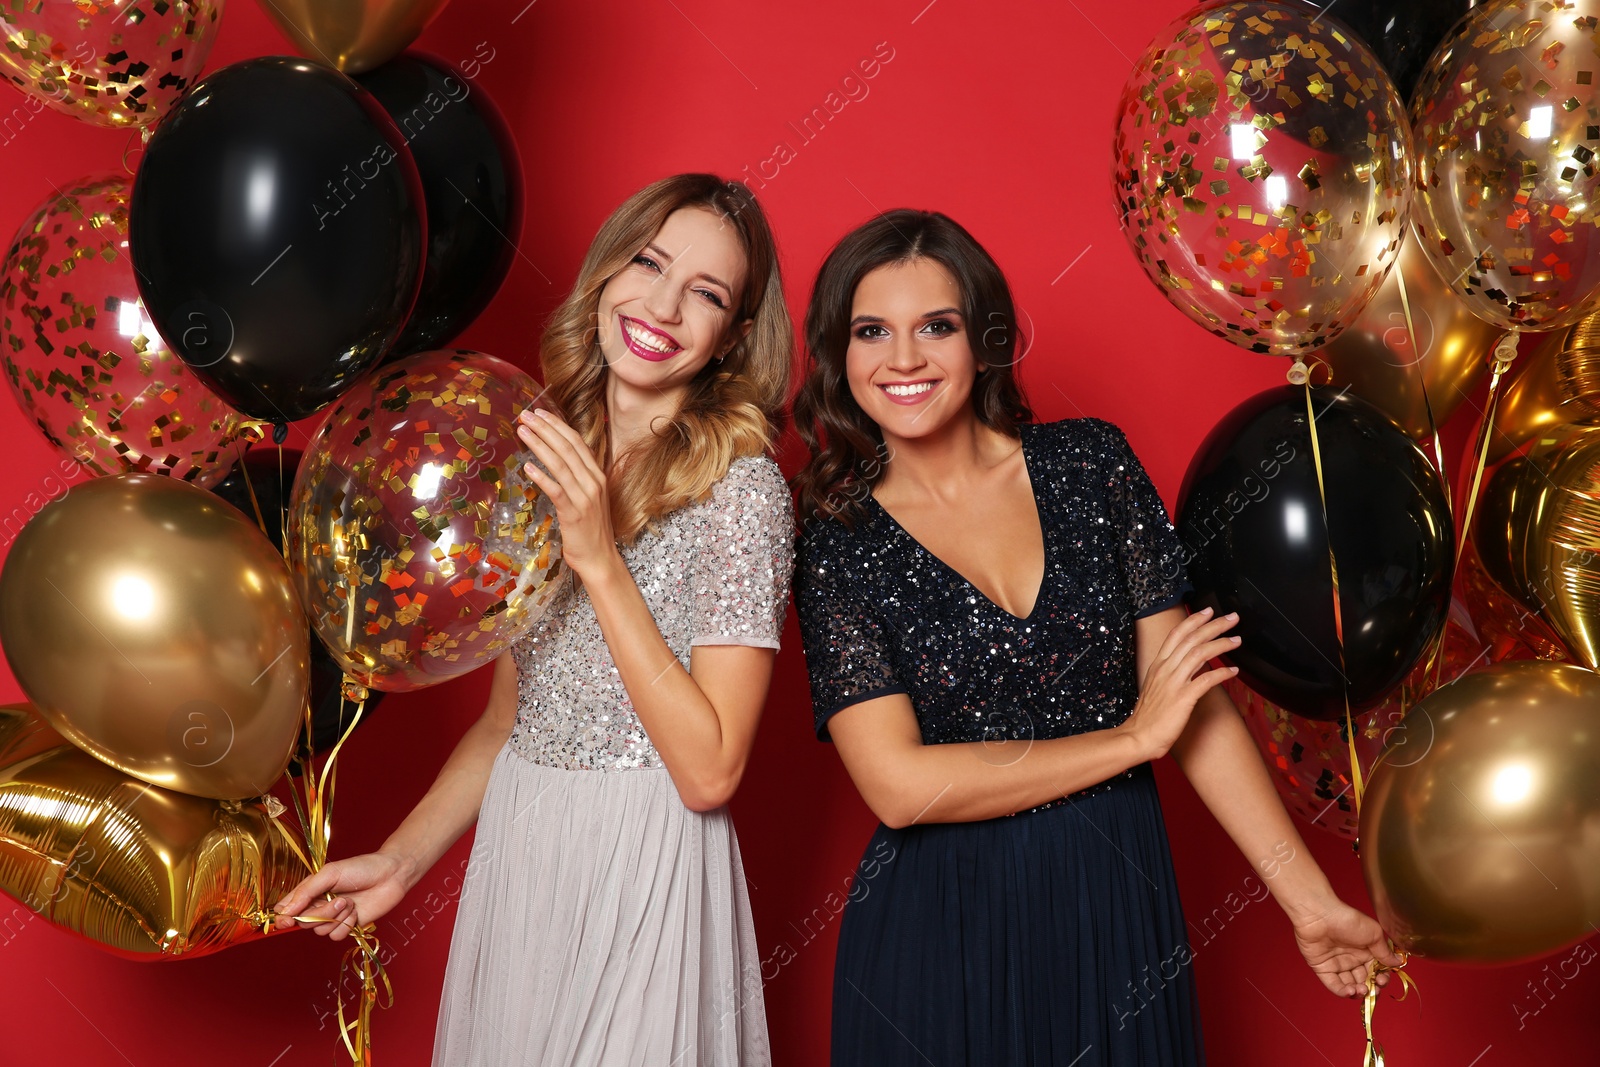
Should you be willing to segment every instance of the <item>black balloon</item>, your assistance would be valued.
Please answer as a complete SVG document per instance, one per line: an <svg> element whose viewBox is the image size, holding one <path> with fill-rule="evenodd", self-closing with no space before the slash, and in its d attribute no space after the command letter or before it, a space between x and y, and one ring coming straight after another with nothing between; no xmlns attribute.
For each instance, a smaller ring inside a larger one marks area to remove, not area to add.
<svg viewBox="0 0 1600 1067"><path fill-rule="evenodd" d="M421 290L403 334L390 351L389 359L442 347L461 332L490 302L509 270L523 219L522 175L515 142L500 113L484 91L444 59L412 51L357 77L357 81L380 101L405 138L419 173L426 203L427 253Z"/></svg>
<svg viewBox="0 0 1600 1067"><path fill-rule="evenodd" d="M1226 658L1251 688L1294 713L1325 720L1344 716L1346 694L1354 711L1375 705L1408 674L1446 619L1453 568L1453 527L1440 479L1419 448L1374 405L1324 387L1312 391L1327 499L1327 525L1313 461L1304 389L1283 386L1254 396L1226 415L1201 445L1187 472L1179 503L1178 531L1186 550L1194 606L1239 613L1240 648ZM1328 550L1330 534L1337 563L1344 642L1341 656L1333 612L1333 585Z"/></svg>
<svg viewBox="0 0 1600 1067"><path fill-rule="evenodd" d="M344 74L303 59L270 55L233 64L204 78L162 121L148 145L135 179L129 217L130 252L144 303L163 338L210 387L241 412L279 424L308 416L325 406L380 359L401 333L421 280L426 235L421 186L403 138L377 100Z"/></svg>
<svg viewBox="0 0 1600 1067"><path fill-rule="evenodd" d="M212 491L246 514L253 522L259 519L268 537L281 552L283 544L283 522L301 453L291 449L281 449L281 469L279 449L249 451L238 465ZM311 674L312 744L314 753L327 754L351 724L356 705L342 700L341 687L343 672L314 633L311 639ZM379 690L370 690L361 721L365 721L385 694ZM306 738L303 730L290 770L300 771Z"/></svg>
<svg viewBox="0 0 1600 1067"><path fill-rule="evenodd" d="M1388 72L1403 97L1408 100L1427 60L1452 26L1474 6L1472 0L1343 0L1330 7L1319 0L1302 0L1334 15L1358 34Z"/></svg>

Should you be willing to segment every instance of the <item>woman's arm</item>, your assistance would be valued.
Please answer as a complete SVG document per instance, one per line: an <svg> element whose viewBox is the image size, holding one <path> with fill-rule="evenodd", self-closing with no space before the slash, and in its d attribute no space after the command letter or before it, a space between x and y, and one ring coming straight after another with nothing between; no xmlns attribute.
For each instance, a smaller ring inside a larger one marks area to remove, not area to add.
<svg viewBox="0 0 1600 1067"><path fill-rule="evenodd" d="M511 733L516 717L518 677L513 655L506 651L495 660L490 694L482 715L464 734L429 790L377 852L332 862L304 879L273 906L279 930L294 926L293 916L333 920L312 927L318 933L339 940L347 935L350 925L372 923L392 909L478 817L493 761ZM338 901L320 901L327 892L340 894Z"/></svg>
<svg viewBox="0 0 1600 1067"><path fill-rule="evenodd" d="M727 803L735 793L751 751L772 674L776 651L766 647L734 645L696 645L691 651L691 669L687 671L665 641L635 581L614 549L610 560L585 580L604 636L639 720L666 766L685 806L698 811L712 810Z"/></svg>
<svg viewBox="0 0 1600 1067"><path fill-rule="evenodd" d="M1182 735L1172 747L1172 755L1207 807L1249 862L1263 875L1266 886L1292 921L1303 953L1326 986L1340 995L1353 996L1365 989L1366 960L1374 956L1387 965L1399 964L1376 921L1341 902L1303 841L1274 788L1259 753L1230 697L1219 688L1202 696ZM1164 639L1164 634L1183 624L1185 609L1174 608L1141 621L1140 649Z"/></svg>
<svg viewBox="0 0 1600 1067"><path fill-rule="evenodd" d="M686 670L666 641L616 546L605 476L581 437L561 420L540 409L523 415L518 433L546 469L529 464L526 472L552 499L562 531L564 559L585 584L604 637L637 716L669 772L685 806L704 812L725 805L737 789L751 750L773 668L775 649L744 645L696 645L691 653L691 670Z"/></svg>
<svg viewBox="0 0 1600 1067"><path fill-rule="evenodd" d="M1078 791L1166 753L1180 733L1197 698L1232 674L1228 669L1200 671L1210 659L1235 646L1235 639L1222 636L1233 623L1232 617L1213 620L1203 612L1167 629L1152 656L1155 668L1133 714L1118 727L1050 739L924 745L909 698L902 694L880 697L849 706L828 719L828 731L862 797L885 825L898 828L917 822L964 822L1008 815Z"/></svg>

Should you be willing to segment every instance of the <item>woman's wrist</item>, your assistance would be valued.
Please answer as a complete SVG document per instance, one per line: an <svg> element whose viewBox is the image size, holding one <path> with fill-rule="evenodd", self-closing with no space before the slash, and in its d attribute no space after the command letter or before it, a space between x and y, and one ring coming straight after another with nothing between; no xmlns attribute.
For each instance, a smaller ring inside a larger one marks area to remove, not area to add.
<svg viewBox="0 0 1600 1067"><path fill-rule="evenodd" d="M601 558L584 567L579 576L585 586L589 589L591 600L598 594L603 596L618 587L621 582L632 582L632 577L619 550L614 545Z"/></svg>
<svg viewBox="0 0 1600 1067"><path fill-rule="evenodd" d="M415 856L406 849L386 842L378 851L378 854L392 861L395 865L396 877L406 892L410 891L420 879L422 872Z"/></svg>
<svg viewBox="0 0 1600 1067"><path fill-rule="evenodd" d="M1267 884L1292 924L1298 927L1324 918L1343 904L1321 870L1307 856L1307 860L1314 869L1314 875L1276 884L1288 874L1287 870L1281 871L1278 878L1269 878Z"/></svg>

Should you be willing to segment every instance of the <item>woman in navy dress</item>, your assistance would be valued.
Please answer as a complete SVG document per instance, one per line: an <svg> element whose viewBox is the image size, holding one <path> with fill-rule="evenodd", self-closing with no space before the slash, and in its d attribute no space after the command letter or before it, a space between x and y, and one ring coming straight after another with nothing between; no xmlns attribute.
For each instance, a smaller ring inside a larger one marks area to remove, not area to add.
<svg viewBox="0 0 1600 1067"><path fill-rule="evenodd" d="M963 228L939 213L897 210L846 235L821 267L805 326L810 365L795 411L812 458L796 480L803 531L794 581L819 738L832 741L879 825L842 919L833 993L833 1065L974 1064L1168 1067L1202 1062L1191 958L1150 761L1170 753L1292 920L1301 952L1325 986L1343 997L1363 993L1368 960L1397 964L1376 921L1338 899L1286 815L1239 715L1218 684L1233 672L1207 664L1236 645L1232 618L1186 613L1184 553L1156 491L1119 428L1094 417L1035 424L1011 370L1020 357L1012 301L1000 269Z"/></svg>

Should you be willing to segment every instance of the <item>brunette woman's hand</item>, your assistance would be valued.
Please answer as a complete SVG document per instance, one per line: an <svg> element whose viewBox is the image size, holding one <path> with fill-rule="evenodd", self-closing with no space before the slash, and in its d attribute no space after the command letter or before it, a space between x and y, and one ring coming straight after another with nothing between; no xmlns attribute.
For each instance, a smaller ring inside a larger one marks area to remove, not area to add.
<svg viewBox="0 0 1600 1067"><path fill-rule="evenodd" d="M1402 962L1389 945L1386 935L1375 919L1335 898L1331 898L1319 913L1295 923L1294 929L1297 943L1305 959L1328 989L1339 996L1353 997L1365 994L1369 960L1375 959L1384 966L1397 967ZM1380 987L1388 983L1390 973L1379 972L1375 982Z"/></svg>
<svg viewBox="0 0 1600 1067"><path fill-rule="evenodd" d="M563 560L585 583L593 580L593 569L619 560L612 523L606 476L580 435L556 415L541 408L524 411L519 417L518 436L544 466L544 471L532 462L525 465L527 476L551 498L560 526Z"/></svg>
<svg viewBox="0 0 1600 1067"><path fill-rule="evenodd" d="M328 920L311 924L311 930L337 942L347 937L353 927L375 922L400 902L409 887L404 874L405 866L397 856L380 851L331 862L303 880L273 906L277 929L284 930L297 924L293 916ZM333 900L324 899L329 892L335 895Z"/></svg>
<svg viewBox="0 0 1600 1067"><path fill-rule="evenodd" d="M1213 619L1210 607L1187 617L1170 630L1146 672L1138 700L1131 714L1117 729L1134 736L1145 759L1155 759L1166 754L1184 730L1197 702L1206 692L1237 674L1237 668L1225 667L1199 672L1210 660L1239 646L1240 637L1222 635L1237 622L1237 613Z"/></svg>

